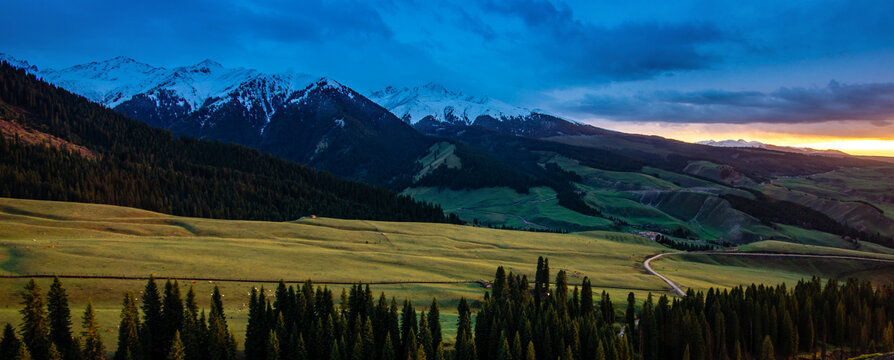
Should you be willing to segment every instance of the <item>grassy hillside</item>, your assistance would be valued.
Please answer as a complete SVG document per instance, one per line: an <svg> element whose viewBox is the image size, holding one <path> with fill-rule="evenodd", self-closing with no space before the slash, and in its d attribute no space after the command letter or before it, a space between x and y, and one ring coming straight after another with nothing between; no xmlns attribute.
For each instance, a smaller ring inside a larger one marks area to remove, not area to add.
<svg viewBox="0 0 894 360"><path fill-rule="evenodd" d="M286 222L237 221L179 217L115 206L0 198L0 275L65 274L168 277L303 281L307 279L336 282L425 281L471 281L491 278L498 264L518 273L533 275L538 255L549 257L553 274L559 269L568 270L570 284L579 284L584 276L590 276L596 291L607 290L620 310L628 292L633 291L640 300L650 293L664 293L666 284L644 272L641 263L647 256L670 250L649 240L624 233L597 231L561 234L498 230L442 224L357 221L317 218ZM883 268L862 267L858 262L838 260L780 267L778 259L748 259L743 263L687 256L662 259L652 265L682 285L700 288L767 282L792 282L815 274L835 277L846 273L879 281L893 281ZM94 300L107 344L113 344L122 293L126 290L140 291L145 280L109 280L65 279L75 316L81 312L88 298ZM481 301L484 289L473 283L446 283L442 284L387 284L371 286L376 295L380 292L424 306L435 296L442 303L444 328L450 341L455 323L455 307L460 296ZM182 280L181 285L194 285L204 307L213 286L220 285L228 316L240 339L245 328L248 288L264 286L270 291L276 284L244 281L220 282ZM0 279L0 322L19 322L19 293L27 279ZM801 246L796 244L767 242L754 244L746 250L766 251L781 247ZM804 246L796 252L824 252L844 250ZM51 280L41 278L39 282L46 291ZM338 294L345 285L329 285ZM865 254L856 250L847 254Z"/></svg>
<svg viewBox="0 0 894 360"><path fill-rule="evenodd" d="M661 281L644 273L640 263L645 256L668 250L647 240L624 234L595 232L569 235L498 230L441 224L307 219L291 222L230 221L179 217L115 206L0 198L0 275L41 274L96 274L125 276L192 277L302 281L306 279L343 282L410 281L448 281L490 279L497 265L515 271L533 275L538 255L550 257L553 270L568 269L571 284L579 284L584 276L589 276L598 290L608 290L619 306L630 290L643 299L648 292L662 292L665 286ZM74 313L78 314L89 297L95 302L108 344L113 344L121 294L126 290L141 290L145 280L84 280L66 279ZM483 290L479 284L401 284L372 286L374 293L384 292L399 299L408 298L418 305L427 305L435 295L442 304L445 330L450 338L455 322L453 313L459 297L482 300ZM247 314L242 305L247 302L247 289L263 284L244 282L221 282L230 325L242 336ZM0 322L18 322L19 293L26 279L0 279ZM194 285L205 307L213 284L206 281L182 281L183 285ZM51 280L44 279L39 282L47 290ZM344 286L330 285L338 294ZM276 284L265 284L270 290Z"/></svg>

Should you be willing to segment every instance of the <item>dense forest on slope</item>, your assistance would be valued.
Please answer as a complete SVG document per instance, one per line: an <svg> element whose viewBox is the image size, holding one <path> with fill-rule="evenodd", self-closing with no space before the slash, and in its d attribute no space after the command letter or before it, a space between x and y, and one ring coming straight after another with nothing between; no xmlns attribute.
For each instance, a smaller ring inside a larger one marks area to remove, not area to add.
<svg viewBox="0 0 894 360"><path fill-rule="evenodd" d="M894 287L873 287L869 282L801 281L794 287L756 285L694 293L691 289L685 297L672 299L663 294L656 302L651 295L640 306L633 293L628 294L626 310L616 309L605 291L598 300L588 278L584 277L581 287L569 285L567 273L560 270L551 285L548 259L540 258L532 290L527 277L513 274L500 267L474 321L471 306L466 299L459 300L456 340L451 349L444 346L438 300L419 308L406 299L400 307L396 299L381 294L376 301L369 287L357 284L342 293L338 302L330 289L313 286L309 280L298 287L281 282L270 298L264 289L251 288L243 353L246 360L320 359L343 360L482 360L486 359L513 360L539 359L656 360L790 359L800 354L815 358L840 357L894 350ZM239 347L227 323L221 294L215 286L208 314L199 309L192 286L183 298L178 282L167 281L161 290L152 277L138 296L129 290L124 296L117 346L102 344L93 308L89 304L82 318L83 336L74 338L66 290L57 277L46 296L33 280L24 287L20 339L8 324L0 341L0 358L46 360L104 360L105 349L115 350L115 360L234 360L240 357Z"/></svg>
<svg viewBox="0 0 894 360"><path fill-rule="evenodd" d="M49 200L77 201L128 206L183 216L282 221L315 214L328 217L385 220L442 222L448 220L438 206L423 204L388 190L345 180L241 146L186 138L175 138L171 133L128 118L40 80L3 62L0 66L0 103L13 118L4 119L87 148L99 155L97 159L90 159L48 146L22 143L13 135L0 142L0 196Z"/></svg>

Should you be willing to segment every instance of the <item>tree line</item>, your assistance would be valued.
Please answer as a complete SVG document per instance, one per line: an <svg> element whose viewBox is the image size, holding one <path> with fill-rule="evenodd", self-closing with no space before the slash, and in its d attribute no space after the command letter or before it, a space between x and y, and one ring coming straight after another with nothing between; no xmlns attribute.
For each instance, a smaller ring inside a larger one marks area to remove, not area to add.
<svg viewBox="0 0 894 360"><path fill-rule="evenodd" d="M459 301L456 339L451 349L443 340L440 311L437 298L419 312L409 299L400 306L395 298L387 299L383 292L376 301L368 285L357 284L341 293L338 304L332 290L315 286L309 281L294 287L281 281L271 298L264 289L251 288L244 351L238 351L235 337L228 327L219 290L215 286L208 315L198 307L192 286L183 299L178 282L167 281L162 292L150 277L139 299L130 291L124 295L114 360L271 360L304 359L361 360L513 360L546 359L649 360L662 359L685 360L791 359L800 354L823 359L894 350L894 288L887 286L873 287L869 282L810 279L798 282L794 287L755 285L703 292L689 291L685 297L650 296L640 305L632 292L628 294L626 310L615 309L609 294L603 291L599 297L586 276L579 287L570 285L565 271L560 270L552 283L548 259L540 257L532 287L526 275L512 274L500 266L475 318L465 297ZM0 341L0 358L22 360L105 360L106 349L100 338L92 303L82 317L82 334L74 336L65 290L57 277L45 299L38 285L31 279L23 294L22 322L17 331L7 323Z"/></svg>
<svg viewBox="0 0 894 360"><path fill-rule="evenodd" d="M420 202L385 189L346 180L238 145L182 137L176 138L168 131L156 129L42 81L3 62L0 66L0 104L7 120L85 147L98 154L98 159L90 159L42 144L26 144L9 135L0 135L0 196L46 200L73 201L127 206L176 215L228 219L284 221L311 215L343 218L402 221L459 222L456 216L446 217L439 206Z"/></svg>

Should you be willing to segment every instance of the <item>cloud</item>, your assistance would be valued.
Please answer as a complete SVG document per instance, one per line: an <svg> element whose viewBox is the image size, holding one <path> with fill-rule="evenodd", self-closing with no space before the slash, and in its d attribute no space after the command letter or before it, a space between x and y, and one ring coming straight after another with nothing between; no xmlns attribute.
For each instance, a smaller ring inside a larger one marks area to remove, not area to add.
<svg viewBox="0 0 894 360"><path fill-rule="evenodd" d="M683 23L648 21L629 21L611 27L595 24L577 19L571 8L563 3L556 4L543 0L513 0L509 1L488 1L483 7L485 14L492 14L518 20L524 25L520 31L505 31L497 34L504 43L510 45L503 48L505 57L522 54L517 60L521 62L529 61L526 67L546 69L549 76L560 76L566 82L584 84L611 81L645 79L676 71L682 71L708 68L723 59L703 48L708 45L731 41L730 37L713 24L701 22Z"/></svg>
<svg viewBox="0 0 894 360"><path fill-rule="evenodd" d="M833 121L863 121L879 126L887 126L894 117L894 83L842 84L833 80L824 88L784 87L772 92L709 90L690 92L668 91L639 92L629 96L605 95L587 95L578 100L565 102L560 106L570 112L586 117L600 117L618 121L659 121L685 123L811 123Z"/></svg>

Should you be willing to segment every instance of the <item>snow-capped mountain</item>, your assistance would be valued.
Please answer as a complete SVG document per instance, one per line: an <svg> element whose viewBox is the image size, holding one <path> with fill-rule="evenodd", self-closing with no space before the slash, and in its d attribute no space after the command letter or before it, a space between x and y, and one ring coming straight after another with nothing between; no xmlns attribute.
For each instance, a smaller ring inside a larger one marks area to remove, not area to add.
<svg viewBox="0 0 894 360"><path fill-rule="evenodd" d="M419 133L384 109L353 90L331 79L296 73L268 74L251 69L226 67L208 59L193 65L169 68L157 67L124 57L78 65L59 70L39 68L10 56L0 54L0 59L37 75L52 83L130 117L179 134L242 144L291 160L310 165L346 177L375 184L398 186L403 175L411 172L417 158L425 153L433 140Z"/></svg>
<svg viewBox="0 0 894 360"><path fill-rule="evenodd" d="M422 86L410 88L400 88L390 87L370 93L369 98L424 133L431 134L439 134L445 131L470 126L479 126L516 135L540 137L587 134L594 129L586 125L565 120L525 108L511 105L486 96L471 96L458 91L452 91L439 84L429 83Z"/></svg>
<svg viewBox="0 0 894 360"><path fill-rule="evenodd" d="M370 99L381 105L406 122L416 124L428 116L439 122L460 123L471 125L480 116L490 116L496 119L518 117L522 117L532 114L531 110L510 105L488 97L480 97L465 95L460 92L450 91L440 84L429 83L420 87L398 89L393 87L388 87L383 90L375 91L370 94Z"/></svg>
<svg viewBox="0 0 894 360"><path fill-rule="evenodd" d="M718 147L741 148L757 148L761 149L802 154L813 155L818 155L840 157L849 155L843 152L836 150L820 150L809 148L782 146L767 144L756 141L747 141L742 139L734 140L728 140L716 141L712 140L700 141L696 144Z"/></svg>
<svg viewBox="0 0 894 360"><path fill-rule="evenodd" d="M712 140L700 141L696 143L698 144L719 147L730 147L753 148L764 148L765 144L755 141L747 141L742 139L734 140L728 140L716 141Z"/></svg>

